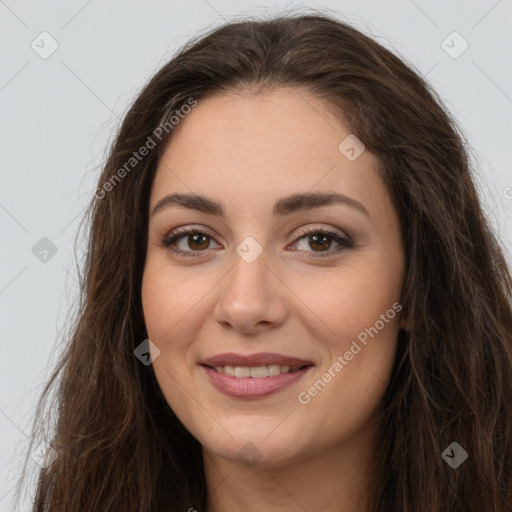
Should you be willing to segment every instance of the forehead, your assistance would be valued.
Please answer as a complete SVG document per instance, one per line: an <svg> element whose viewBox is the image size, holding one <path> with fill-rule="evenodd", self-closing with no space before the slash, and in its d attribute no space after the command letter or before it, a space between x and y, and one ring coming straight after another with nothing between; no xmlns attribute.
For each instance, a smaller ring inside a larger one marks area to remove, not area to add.
<svg viewBox="0 0 512 512"><path fill-rule="evenodd" d="M261 94L224 93L201 100L173 129L170 140L159 162L153 185L151 201L153 205L163 196L174 191L200 193L225 199L229 204L230 198L236 200L280 196L293 192L303 192L311 190L338 191L351 195L363 197L373 190L377 195L386 192L377 173L378 159L367 150L351 162L339 149L340 144L350 136L350 132L321 99L304 90L287 88Z"/></svg>

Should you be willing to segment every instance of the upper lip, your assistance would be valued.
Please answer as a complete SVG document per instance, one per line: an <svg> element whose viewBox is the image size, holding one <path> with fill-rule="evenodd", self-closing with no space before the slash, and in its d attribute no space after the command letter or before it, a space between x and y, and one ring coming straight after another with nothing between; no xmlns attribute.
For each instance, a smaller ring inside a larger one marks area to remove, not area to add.
<svg viewBox="0 0 512 512"><path fill-rule="evenodd" d="M228 366L253 367L277 364L282 366L299 367L314 364L310 361L301 359L294 357L273 353L260 353L249 355L242 355L234 353L223 353L205 359L199 362L202 364L214 367L217 366Z"/></svg>

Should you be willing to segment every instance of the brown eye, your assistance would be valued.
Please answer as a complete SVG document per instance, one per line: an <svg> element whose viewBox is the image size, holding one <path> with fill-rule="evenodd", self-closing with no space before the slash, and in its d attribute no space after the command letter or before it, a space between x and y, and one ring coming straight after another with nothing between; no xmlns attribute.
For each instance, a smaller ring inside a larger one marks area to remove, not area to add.
<svg viewBox="0 0 512 512"><path fill-rule="evenodd" d="M326 230L309 228L302 231L302 235L292 244L293 248L300 252L307 253L309 258L317 258L334 255L346 249L354 247L354 245L350 237L344 237L337 233ZM173 232L167 237L160 242L162 246L177 255L191 257L198 257L207 252L210 247L213 237L207 233L194 228L182 228ZM332 248L333 242L339 245Z"/></svg>
<svg viewBox="0 0 512 512"><path fill-rule="evenodd" d="M317 235L319 234L310 236L310 240L309 244L312 249L322 251L330 248L332 242L332 238L328 235Z"/></svg>
<svg viewBox="0 0 512 512"><path fill-rule="evenodd" d="M201 232L196 234L189 234L186 239L188 240L188 245L191 249L198 250L203 250L208 248L209 242L209 237Z"/></svg>
<svg viewBox="0 0 512 512"><path fill-rule="evenodd" d="M334 255L344 250L355 247L351 238L347 236L345 237L337 233L322 229L316 229L308 228L302 231L301 236L293 243L293 247L302 252L309 253L308 257L313 258L317 258ZM332 248L333 242L339 245Z"/></svg>
<svg viewBox="0 0 512 512"><path fill-rule="evenodd" d="M184 256L193 257L199 256L208 250L213 239L208 233L192 228L180 228L170 233L169 236L161 240L161 245L173 253Z"/></svg>

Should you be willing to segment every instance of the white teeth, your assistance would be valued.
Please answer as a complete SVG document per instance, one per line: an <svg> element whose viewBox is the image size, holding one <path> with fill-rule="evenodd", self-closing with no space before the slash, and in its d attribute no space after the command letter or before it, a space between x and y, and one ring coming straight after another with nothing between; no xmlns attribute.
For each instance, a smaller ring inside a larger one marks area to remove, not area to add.
<svg viewBox="0 0 512 512"><path fill-rule="evenodd" d="M236 367L234 368L235 372L235 377L250 377L251 371L252 370L248 367Z"/></svg>
<svg viewBox="0 0 512 512"><path fill-rule="evenodd" d="M286 365L271 364L271 365L252 367L226 366L215 366L215 370L220 373L224 373L231 376L242 378L263 378L271 376L276 376L280 374L287 373L298 370L300 368L291 368Z"/></svg>
<svg viewBox="0 0 512 512"><path fill-rule="evenodd" d="M250 368L250 376L253 378L260 378L267 377L267 370L266 366L260 366L258 367L254 367Z"/></svg>
<svg viewBox="0 0 512 512"><path fill-rule="evenodd" d="M224 372L225 373L230 376L235 376L235 370L233 366L225 366L225 367L216 367L217 371L218 371L222 372L222 368Z"/></svg>
<svg viewBox="0 0 512 512"><path fill-rule="evenodd" d="M274 365L268 365L267 368L268 376L272 376L279 375L280 373L280 365L272 364Z"/></svg>

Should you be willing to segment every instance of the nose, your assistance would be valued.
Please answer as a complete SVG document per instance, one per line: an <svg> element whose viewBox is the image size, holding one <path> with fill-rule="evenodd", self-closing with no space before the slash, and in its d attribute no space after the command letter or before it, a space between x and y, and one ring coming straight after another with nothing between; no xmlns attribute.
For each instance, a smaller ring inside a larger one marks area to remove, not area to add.
<svg viewBox="0 0 512 512"><path fill-rule="evenodd" d="M286 307L286 287L270 268L264 251L257 259L249 263L235 253L232 270L227 274L218 287L218 299L214 309L214 316L216 321L225 327L230 326L240 332L247 333L254 333L277 327L283 323L288 314L289 308Z"/></svg>

